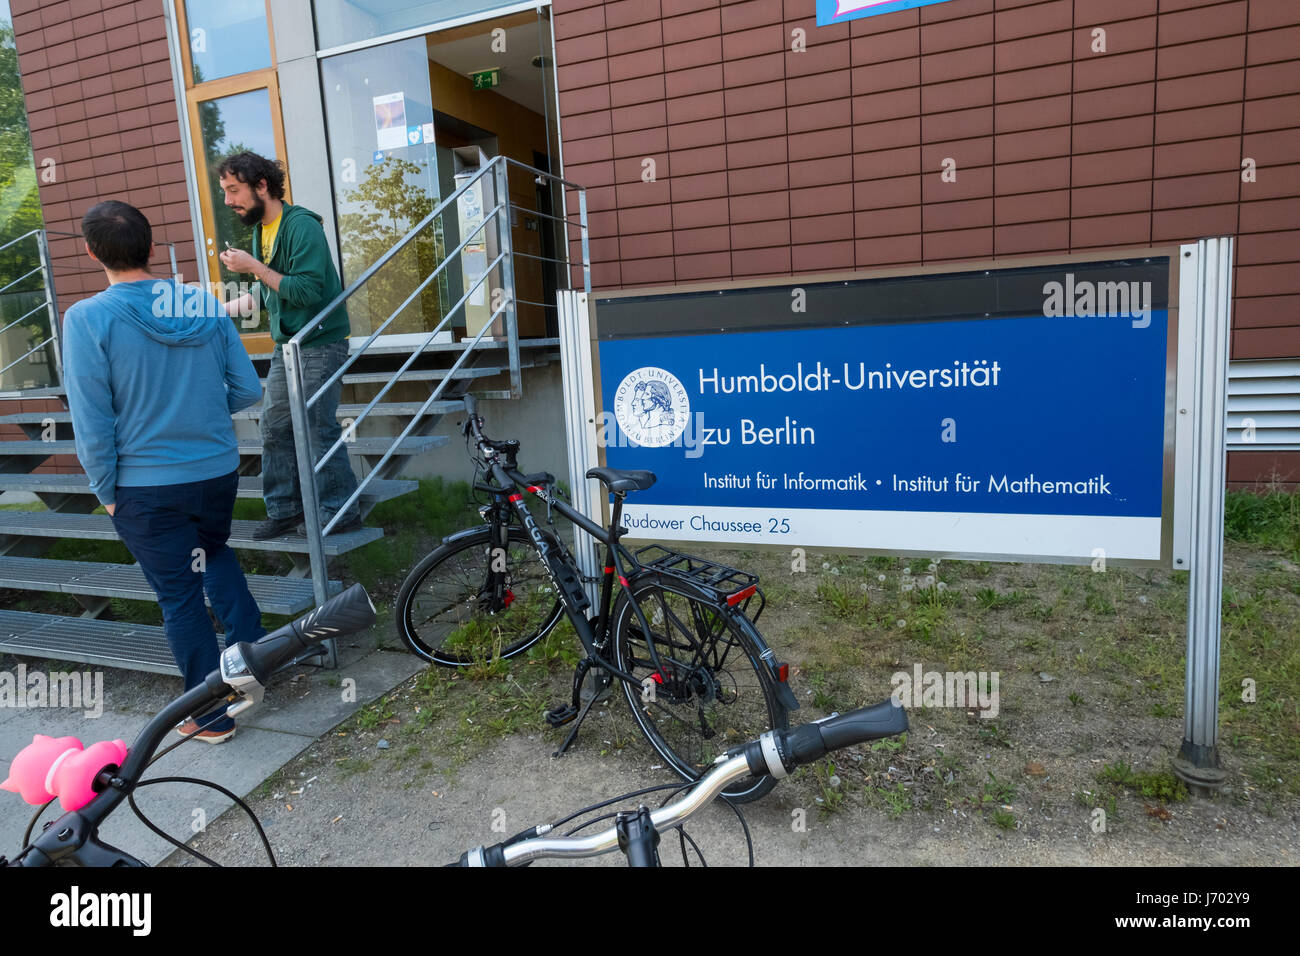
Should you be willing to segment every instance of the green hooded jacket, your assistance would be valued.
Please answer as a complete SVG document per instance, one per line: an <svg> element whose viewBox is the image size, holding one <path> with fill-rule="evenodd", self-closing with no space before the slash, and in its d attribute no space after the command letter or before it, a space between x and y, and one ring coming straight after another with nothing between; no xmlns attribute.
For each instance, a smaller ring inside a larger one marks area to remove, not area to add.
<svg viewBox="0 0 1300 956"><path fill-rule="evenodd" d="M342 291L341 281L332 259L319 215L303 207L285 203L279 228L273 241L272 252L268 267L282 276L278 292L261 283L260 298L269 313L271 336L277 344L284 344ZM340 305L303 342L303 346L319 346L346 339L350 333L350 324L345 305ZM253 257L262 260L261 229L259 225L253 229Z"/></svg>

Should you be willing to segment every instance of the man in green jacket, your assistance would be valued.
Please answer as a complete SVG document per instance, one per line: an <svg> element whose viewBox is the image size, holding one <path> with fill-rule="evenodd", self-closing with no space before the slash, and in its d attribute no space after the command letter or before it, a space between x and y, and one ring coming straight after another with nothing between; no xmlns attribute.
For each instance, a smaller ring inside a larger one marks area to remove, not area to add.
<svg viewBox="0 0 1300 956"><path fill-rule="evenodd" d="M283 202L285 173L278 163L252 153L242 152L226 158L216 170L226 203L246 225L254 226L252 253L229 247L219 255L223 265L235 272L252 274L261 288L226 303L228 314L251 314L260 298L265 304L275 345L267 380L261 423L264 500L269 518L254 531L253 538L268 539L292 532L303 522L302 500L282 350L282 346L341 292L342 286L327 245L320 216L310 210ZM350 326L346 308L341 304L303 340L301 352L304 399L312 396L347 358ZM319 474L319 498L324 524L336 516L357 487L346 449L337 450ZM307 412L316 454L322 454L332 448L342 432L336 416L342 386L338 380ZM354 502L330 533L354 531L361 527L359 511Z"/></svg>

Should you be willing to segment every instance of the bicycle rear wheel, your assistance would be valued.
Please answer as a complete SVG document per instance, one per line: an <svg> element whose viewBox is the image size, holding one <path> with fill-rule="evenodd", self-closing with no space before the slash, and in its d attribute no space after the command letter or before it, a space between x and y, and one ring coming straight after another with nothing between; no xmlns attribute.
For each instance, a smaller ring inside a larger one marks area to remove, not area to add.
<svg viewBox="0 0 1300 956"><path fill-rule="evenodd" d="M397 601L397 628L405 643L417 656L443 666L458 667L519 654L540 640L557 624L563 612L550 577L528 535L520 527L509 527L505 555L495 555L491 529L487 525L452 537L413 568L400 589ZM503 575L501 593L494 586L497 575Z"/></svg>
<svg viewBox="0 0 1300 956"><path fill-rule="evenodd" d="M637 722L651 744L680 775L689 780L699 779L718 755L733 746L753 740L768 730L788 727L788 713L777 696L771 674L760 657L759 640L751 622L742 615L716 605L707 594L689 582L653 573L634 580L630 586L650 628L646 635L624 590L613 610L613 631L617 666L639 678L639 686L624 683L624 691ZM774 778L743 777L722 793L733 802L747 802L764 796L775 784Z"/></svg>

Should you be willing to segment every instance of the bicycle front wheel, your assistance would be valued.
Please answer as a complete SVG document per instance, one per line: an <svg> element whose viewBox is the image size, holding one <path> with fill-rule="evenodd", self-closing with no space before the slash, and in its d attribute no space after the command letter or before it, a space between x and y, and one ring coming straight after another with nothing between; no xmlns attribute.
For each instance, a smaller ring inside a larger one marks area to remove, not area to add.
<svg viewBox="0 0 1300 956"><path fill-rule="evenodd" d="M652 745L684 779L696 780L711 767L715 758L729 748L755 739L768 730L788 727L788 713L777 696L773 680L760 655L759 640L751 622L742 615L718 606L690 582L654 573L634 580L630 587L650 629L646 634L624 589L613 611L615 651L618 666L638 678L638 685L624 684L624 690L637 723ZM741 778L722 792L732 802L747 802L764 796L776 783L770 776Z"/></svg>
<svg viewBox="0 0 1300 956"><path fill-rule="evenodd" d="M397 625L404 642L417 656L443 666L458 667L519 654L548 634L564 613L551 579L528 535L519 527L508 528L508 546L502 555L493 544L491 529L486 526L455 536L424 558L410 573L399 591L397 602Z"/></svg>

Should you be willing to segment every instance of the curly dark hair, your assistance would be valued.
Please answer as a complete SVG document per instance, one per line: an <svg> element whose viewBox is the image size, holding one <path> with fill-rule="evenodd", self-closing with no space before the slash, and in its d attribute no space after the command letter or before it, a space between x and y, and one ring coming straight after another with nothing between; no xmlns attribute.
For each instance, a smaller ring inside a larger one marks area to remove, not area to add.
<svg viewBox="0 0 1300 956"><path fill-rule="evenodd" d="M285 171L281 163L247 151L229 155L218 165L215 172L217 177L232 176L242 182L250 185L255 189L260 180L265 180L270 196L276 199L283 199L284 193Z"/></svg>

